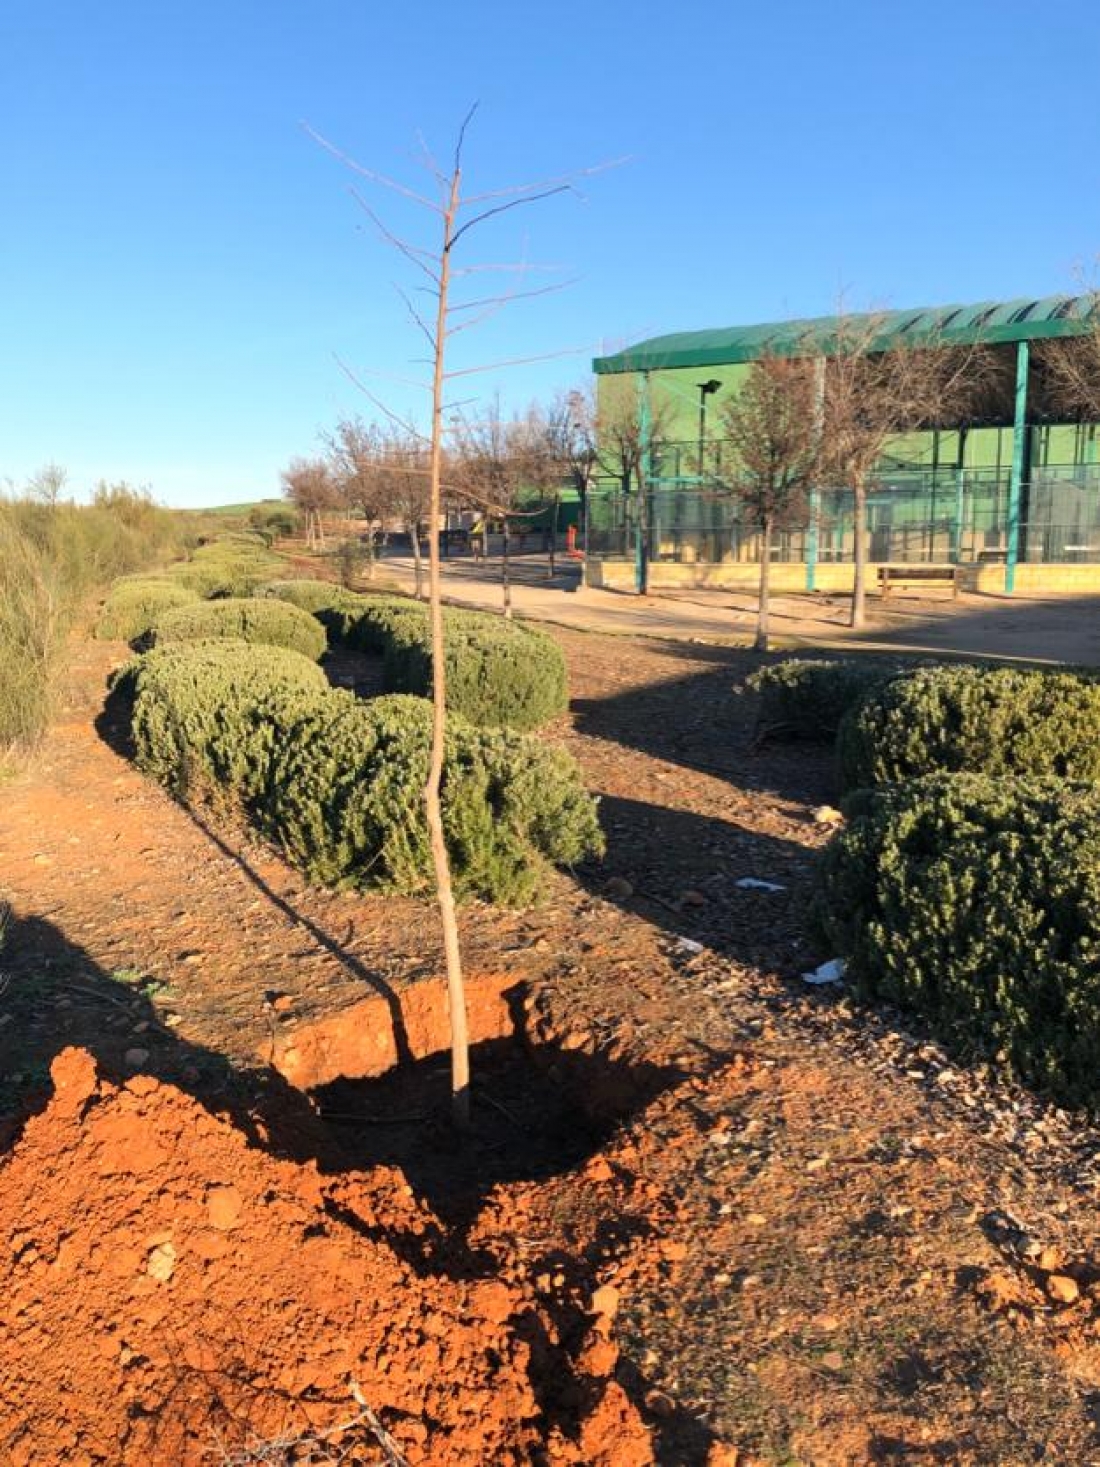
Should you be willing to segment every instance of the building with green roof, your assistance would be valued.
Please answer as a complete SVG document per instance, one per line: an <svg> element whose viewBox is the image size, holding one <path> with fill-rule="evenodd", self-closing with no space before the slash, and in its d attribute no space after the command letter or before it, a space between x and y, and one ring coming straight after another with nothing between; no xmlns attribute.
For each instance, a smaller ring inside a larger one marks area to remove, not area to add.
<svg viewBox="0 0 1100 1467"><path fill-rule="evenodd" d="M1043 360L1052 343L1097 337L1096 300L1088 295L1052 297L793 320L658 336L593 361L602 414L629 399L642 418L661 420L663 430L648 467L646 494L613 472L607 452L588 498L588 577L599 585L752 585L759 571L757 535L740 523L736 498L714 492L723 447L714 430L722 400L737 392L752 362L767 357L830 359L855 337L869 353L907 347L937 350L983 346L1003 362L1006 387L977 418L945 422L891 442L876 472L868 504L868 552L871 563L958 565L965 583L984 590L1100 589L1100 465L1097 461L1097 423L1076 420L1043 390ZM841 590L851 587L855 529L849 492L823 483L813 496L807 524L780 535L773 552L777 588Z"/></svg>

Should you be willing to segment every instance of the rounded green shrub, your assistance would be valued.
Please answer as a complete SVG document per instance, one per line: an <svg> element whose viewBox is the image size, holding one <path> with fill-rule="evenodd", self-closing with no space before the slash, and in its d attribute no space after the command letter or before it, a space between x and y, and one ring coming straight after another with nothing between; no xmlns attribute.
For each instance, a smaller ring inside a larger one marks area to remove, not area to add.
<svg viewBox="0 0 1100 1467"><path fill-rule="evenodd" d="M101 639L134 641L147 635L159 617L170 610L197 602L198 598L195 592L166 578L149 577L117 581L109 591L96 624L95 635Z"/></svg>
<svg viewBox="0 0 1100 1467"><path fill-rule="evenodd" d="M152 631L155 644L222 638L289 649L317 661L326 650L326 637L323 629L316 619L293 605L269 599L255 598L231 598L198 603L170 610L157 620Z"/></svg>
<svg viewBox="0 0 1100 1467"><path fill-rule="evenodd" d="M172 567L169 573L173 579L205 598L250 596L257 587L277 573L282 562L259 544L221 539L198 547L189 561Z"/></svg>
<svg viewBox="0 0 1100 1467"><path fill-rule="evenodd" d="M862 790L849 802L850 824L825 850L815 924L830 953L843 955L856 993L920 1011L944 1039L962 1050L989 1055L1062 1101L1096 1106L1100 1101L1100 788L1053 779L940 774L877 790Z"/></svg>
<svg viewBox="0 0 1100 1467"><path fill-rule="evenodd" d="M850 709L906 668L901 662L874 658L860 659L810 659L790 658L761 667L747 677L742 687L760 697L760 729L818 742L832 742L844 717Z"/></svg>
<svg viewBox="0 0 1100 1467"><path fill-rule="evenodd" d="M328 886L382 887L412 893L431 890L432 872L423 800L431 738L431 707L424 699L398 695L362 702L345 692L331 692L308 699L286 699L273 715L281 730L273 751L270 774L255 810L261 827L310 878ZM510 904L530 900L548 863L571 864L604 849L594 801L583 788L578 766L566 752L508 730L479 730L454 717L450 720L442 790L444 822L457 893Z"/></svg>
<svg viewBox="0 0 1100 1467"><path fill-rule="evenodd" d="M362 602L366 599L330 582L304 579L272 581L260 587L256 595L286 602L315 617L325 629L330 645L340 645L348 642L348 631L358 618Z"/></svg>
<svg viewBox="0 0 1100 1467"><path fill-rule="evenodd" d="M991 775L1048 774L1084 781L1100 781L1100 679L1077 673L969 665L922 668L885 683L850 710L841 723L838 741L841 776L846 788L880 785L942 770L978 772Z"/></svg>
<svg viewBox="0 0 1100 1467"><path fill-rule="evenodd" d="M532 730L561 714L568 707L567 678L564 656L558 644L544 632L486 614L452 611L444 619L444 635L448 705L475 725ZM426 617L392 613L384 643L384 679L387 690L429 695L432 683L432 658Z"/></svg>
<svg viewBox="0 0 1100 1467"><path fill-rule="evenodd" d="M138 766L178 795L199 794L236 800L256 794L266 777L272 744L279 731L274 722L257 717L257 710L277 698L284 700L324 694L328 684L317 664L293 650L221 640L162 645L133 660L120 674L120 682L133 699L132 727Z"/></svg>

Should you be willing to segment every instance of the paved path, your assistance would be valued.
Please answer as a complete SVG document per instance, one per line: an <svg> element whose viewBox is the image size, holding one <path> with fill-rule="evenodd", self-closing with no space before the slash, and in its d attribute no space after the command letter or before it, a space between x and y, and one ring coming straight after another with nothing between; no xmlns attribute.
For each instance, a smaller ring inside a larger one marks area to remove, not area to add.
<svg viewBox="0 0 1100 1467"><path fill-rule="evenodd" d="M935 598L893 598L890 611L882 612L873 597L869 603L871 624L858 633L847 627L848 599L840 596L784 596L773 598L772 619L773 645L780 649L809 648L943 652L1100 666L1100 596L1053 595L1039 599L998 595L962 595L956 603L947 595ZM645 597L582 587L576 563L561 563L554 581L547 580L547 561L541 556L524 556L513 563L513 603L517 615L585 631L745 645L754 639L755 607L752 595L720 590L671 591ZM444 563L444 591L449 601L494 610L502 606L499 561L477 562L464 558ZM397 556L384 560L380 573L409 589L414 578L411 558Z"/></svg>

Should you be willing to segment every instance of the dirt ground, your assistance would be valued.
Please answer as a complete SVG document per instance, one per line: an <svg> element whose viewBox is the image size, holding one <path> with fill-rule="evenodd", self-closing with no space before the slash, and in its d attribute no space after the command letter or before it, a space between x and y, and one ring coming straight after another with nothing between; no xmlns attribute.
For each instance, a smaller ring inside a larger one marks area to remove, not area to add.
<svg viewBox="0 0 1100 1467"><path fill-rule="evenodd" d="M474 1137L459 1149L445 1124L436 918L424 901L319 893L246 833L177 806L127 762L123 714L104 704L105 676L126 649L92 642L75 646L68 709L37 758L0 789L0 891L11 903L0 1010L2 1336L0 1340L0 1457L15 1463L258 1461L258 1444L345 1429L273 1460L385 1461L384 1431L409 1463L783 1464L1100 1462L1100 1262L1096 1234L1100 1136L1091 1126L952 1058L892 1014L859 1012L838 988L811 989L799 976L815 959L803 932L816 852L830 831L813 813L835 797L829 755L803 745L753 749L753 704L732 690L755 661L738 649L557 631L571 667L572 709L557 728L600 796L610 851L601 865L551 878L541 904L521 913L467 906L461 923L474 994ZM371 664L344 657L333 676L370 689Z"/></svg>

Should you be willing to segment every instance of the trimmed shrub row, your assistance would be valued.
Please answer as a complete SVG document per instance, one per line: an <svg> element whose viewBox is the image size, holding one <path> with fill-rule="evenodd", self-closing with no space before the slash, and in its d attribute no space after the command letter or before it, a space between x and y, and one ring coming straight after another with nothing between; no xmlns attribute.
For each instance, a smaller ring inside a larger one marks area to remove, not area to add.
<svg viewBox="0 0 1100 1467"><path fill-rule="evenodd" d="M198 598L194 591L164 578L142 577L117 581L109 592L96 623L95 634L100 639L135 641L147 636L158 619L170 610L197 602Z"/></svg>
<svg viewBox="0 0 1100 1467"><path fill-rule="evenodd" d="M743 688L760 696L758 727L765 732L770 731L815 742L833 742L844 717L851 708L892 678L907 670L901 661L871 658L858 660L792 658L761 667L744 680Z"/></svg>
<svg viewBox="0 0 1100 1467"><path fill-rule="evenodd" d="M154 644L215 639L227 639L293 650L315 661L319 660L326 648L325 631L313 616L289 603L257 598L228 598L185 605L167 611L157 619L152 629Z"/></svg>
<svg viewBox="0 0 1100 1467"><path fill-rule="evenodd" d="M816 909L816 924L831 953L846 955L848 976L859 994L920 1011L944 1039L967 1052L987 1054L1066 1104L1100 1105L1100 788L1053 779L942 773L882 789L861 791L850 801L851 824L830 843L823 860L823 892Z"/></svg>
<svg viewBox="0 0 1100 1467"><path fill-rule="evenodd" d="M421 698L395 696L363 702L346 692L329 690L315 665L292 651L228 642L160 646L129 665L123 676L134 698L133 728L139 766L175 793L233 800L312 879L334 887L376 887L414 893L431 890L431 866L423 804L430 742L431 706ZM577 763L564 751L511 731L478 729L457 717L451 718L443 784L444 819L458 893L508 903L525 902L534 894L548 862L570 864L604 849L594 801L583 788Z"/></svg>
<svg viewBox="0 0 1100 1467"><path fill-rule="evenodd" d="M838 745L842 782L849 789L895 782L941 770L999 775L1052 775L1089 782L1100 781L1100 679L1087 674L973 665L924 667L880 684L851 709L841 724Z"/></svg>
<svg viewBox="0 0 1100 1467"><path fill-rule="evenodd" d="M558 644L547 633L488 614L448 608L444 614L448 706L474 725L532 731L564 712L568 705L566 662ZM269 583L260 594L286 600L313 614L325 626L330 642L384 657L383 681L387 691L431 695L432 669L428 613L422 604L399 596L352 593L333 585L314 581Z"/></svg>

